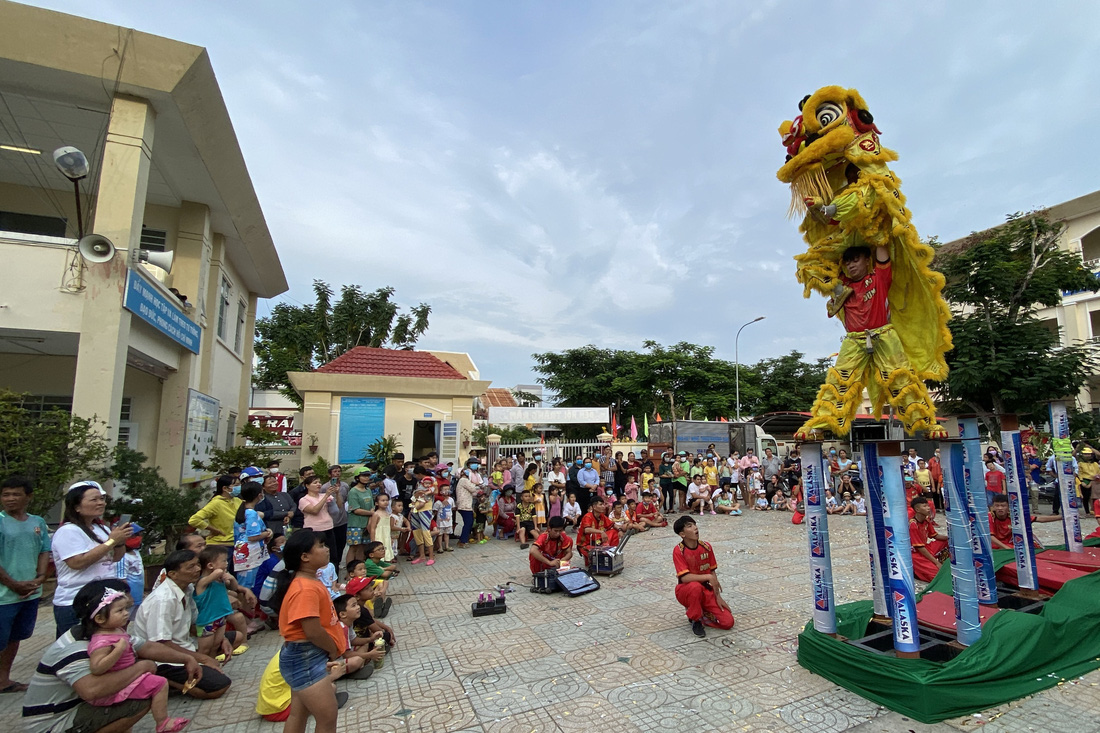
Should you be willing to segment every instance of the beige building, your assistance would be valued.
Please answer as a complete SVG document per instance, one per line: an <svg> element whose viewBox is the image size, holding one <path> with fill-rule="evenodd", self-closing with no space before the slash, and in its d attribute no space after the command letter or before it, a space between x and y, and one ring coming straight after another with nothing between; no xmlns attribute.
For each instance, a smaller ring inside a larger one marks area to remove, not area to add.
<svg viewBox="0 0 1100 733"><path fill-rule="evenodd" d="M380 348L356 347L312 372L292 372L288 374L291 385L303 399L301 465L312 463L317 455L345 465L361 462L368 446L383 436L394 435L408 459L418 458L434 450L439 453L441 461L459 463L467 457L475 399L486 391L491 382L479 380L479 371L468 354L453 352L392 350Z"/></svg>
<svg viewBox="0 0 1100 733"><path fill-rule="evenodd" d="M232 444L249 408L253 331L257 300L284 293L288 286L206 51L200 47L51 11L0 1L0 251L5 287L0 300L0 386L31 395L28 404L106 420L108 433L149 455L169 481L198 480L189 462L215 446ZM73 184L54 164L53 150L72 145L85 153L90 171L79 181L81 209L78 213ZM81 256L77 250L78 220L82 218L85 232L104 236L117 248L111 258ZM133 261L139 251L172 255L163 269ZM186 304L169 287L187 296Z"/></svg>
<svg viewBox="0 0 1100 733"><path fill-rule="evenodd" d="M1078 254L1093 273L1100 275L1100 190L1051 207L1048 211L1051 221L1065 221L1066 228L1059 243L1061 249ZM1037 309L1036 316L1053 331L1057 331L1063 345L1100 337L1100 292L1085 292L1077 293L1063 292L1062 302L1056 306ZM1095 374L1083 387L1077 398L1078 408L1082 410L1100 410L1100 374Z"/></svg>

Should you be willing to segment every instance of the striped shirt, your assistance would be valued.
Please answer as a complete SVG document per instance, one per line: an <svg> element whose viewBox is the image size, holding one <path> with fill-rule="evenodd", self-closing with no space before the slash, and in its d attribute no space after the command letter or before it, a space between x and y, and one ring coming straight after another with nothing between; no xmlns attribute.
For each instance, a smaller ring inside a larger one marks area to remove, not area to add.
<svg viewBox="0 0 1100 733"><path fill-rule="evenodd" d="M46 649L33 675L23 699L23 709L24 729L30 733L46 733L52 731L65 731L72 727L79 706L83 701L73 687L76 682L91 673L86 640L76 640L70 629ZM134 635L132 642L136 651L144 641Z"/></svg>

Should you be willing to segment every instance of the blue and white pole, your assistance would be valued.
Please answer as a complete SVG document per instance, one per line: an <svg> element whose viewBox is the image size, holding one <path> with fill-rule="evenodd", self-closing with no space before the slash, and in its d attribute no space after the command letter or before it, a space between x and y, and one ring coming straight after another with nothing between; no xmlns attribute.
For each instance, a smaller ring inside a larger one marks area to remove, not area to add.
<svg viewBox="0 0 1100 733"><path fill-rule="evenodd" d="M956 443L940 443L943 460L943 492L950 543L952 580L953 584L957 641L967 647L980 639L981 631L976 574L965 486L963 447Z"/></svg>
<svg viewBox="0 0 1100 733"><path fill-rule="evenodd" d="M1018 585L1021 589L1038 590L1038 583L1029 500L1022 450L1021 439L1015 417L1006 415L1002 419L1002 426L1010 429L1001 431L1001 440L1013 537L1013 547L1016 558Z"/></svg>
<svg viewBox="0 0 1100 733"><path fill-rule="evenodd" d="M819 632L832 635L836 634L835 599L825 492L825 460L822 454L820 443L802 444L800 451L803 458L803 478L813 600L813 616L814 628Z"/></svg>
<svg viewBox="0 0 1100 733"><path fill-rule="evenodd" d="M1079 553L1083 552L1083 546L1078 503L1075 486L1075 479L1073 449L1070 439L1067 408L1065 402L1050 402L1050 420L1052 433L1056 471L1061 499L1064 536L1067 551Z"/></svg>
<svg viewBox="0 0 1100 733"><path fill-rule="evenodd" d="M967 510L969 517L979 603L987 605L996 605L998 598L995 573L992 557L989 524L981 444L979 439L977 418L962 418L958 419L964 454L964 479L967 498Z"/></svg>
<svg viewBox="0 0 1100 733"><path fill-rule="evenodd" d="M917 620L908 514L903 483L902 460L899 443L895 442L880 443L878 461L882 475L883 509L889 582L888 603L893 621L894 643L895 652L898 656L915 657L919 655L920 641Z"/></svg>
<svg viewBox="0 0 1100 733"><path fill-rule="evenodd" d="M884 498L882 490L882 475L878 463L878 449L876 443L865 443L862 447L862 454L860 462L860 472L864 487L869 551L872 580L872 594L875 616L887 617L891 614L886 599L887 590L890 586L886 550L885 528L883 514Z"/></svg>

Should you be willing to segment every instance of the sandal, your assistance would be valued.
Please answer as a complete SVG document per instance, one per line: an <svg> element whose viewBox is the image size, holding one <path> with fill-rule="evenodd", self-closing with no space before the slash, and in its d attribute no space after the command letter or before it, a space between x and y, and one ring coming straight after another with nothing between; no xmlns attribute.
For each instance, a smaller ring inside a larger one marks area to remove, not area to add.
<svg viewBox="0 0 1100 733"><path fill-rule="evenodd" d="M235 648L232 652L232 656L238 656L247 652L249 648L247 644L243 644Z"/></svg>
<svg viewBox="0 0 1100 733"><path fill-rule="evenodd" d="M21 693L26 692L28 688L28 684L10 681L8 685L0 689L0 694Z"/></svg>
<svg viewBox="0 0 1100 733"><path fill-rule="evenodd" d="M168 718L161 724L156 726L156 733L176 733L184 729L190 722L190 718L175 717Z"/></svg>

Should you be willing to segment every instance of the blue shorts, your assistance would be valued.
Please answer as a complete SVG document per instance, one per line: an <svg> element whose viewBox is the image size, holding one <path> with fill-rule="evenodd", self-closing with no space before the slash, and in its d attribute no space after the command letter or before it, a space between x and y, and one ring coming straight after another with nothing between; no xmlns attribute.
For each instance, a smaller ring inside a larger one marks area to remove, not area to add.
<svg viewBox="0 0 1100 733"><path fill-rule="evenodd" d="M328 653L310 642L306 641L284 642L280 651L279 660L279 669L282 676L292 691L299 691L307 688L326 678L328 674L327 667L329 660Z"/></svg>
<svg viewBox="0 0 1100 733"><path fill-rule="evenodd" d="M6 648L10 642L18 642L30 638L33 634L37 617L40 597L9 604L0 605L0 649Z"/></svg>
<svg viewBox="0 0 1100 733"><path fill-rule="evenodd" d="M348 527L347 534L347 544L350 546L356 546L365 544L364 538L365 530L364 528L356 527ZM368 537L366 541L370 541Z"/></svg>

